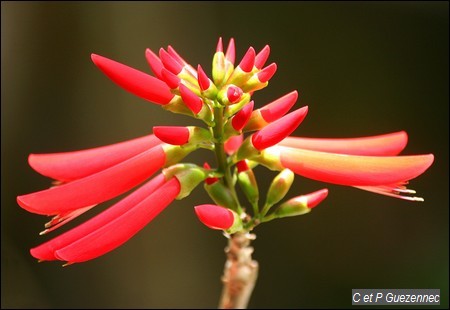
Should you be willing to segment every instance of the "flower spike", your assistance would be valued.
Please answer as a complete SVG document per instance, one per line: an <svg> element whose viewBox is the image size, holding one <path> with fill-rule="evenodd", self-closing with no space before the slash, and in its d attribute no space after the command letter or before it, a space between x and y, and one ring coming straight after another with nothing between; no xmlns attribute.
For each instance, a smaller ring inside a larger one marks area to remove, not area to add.
<svg viewBox="0 0 450 310"><path fill-rule="evenodd" d="M112 80L117 84L126 90L140 97L160 105L165 105L169 103L174 96L170 91L166 84L158 79L140 71L104 57L92 53L91 58L95 65L100 69Z"/></svg>

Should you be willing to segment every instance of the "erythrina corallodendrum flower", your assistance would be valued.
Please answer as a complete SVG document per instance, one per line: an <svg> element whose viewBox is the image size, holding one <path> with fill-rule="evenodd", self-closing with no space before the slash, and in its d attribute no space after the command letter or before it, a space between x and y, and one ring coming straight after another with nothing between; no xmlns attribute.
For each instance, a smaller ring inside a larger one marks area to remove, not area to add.
<svg viewBox="0 0 450 310"><path fill-rule="evenodd" d="M186 198L201 182L214 204L197 205L194 210L201 222L210 228L222 231L229 240L228 258L223 277L224 289L220 304L221 308L242 308L246 306L257 277L258 264L251 258L252 250L249 246L255 227L269 221L308 213L328 196L328 188L284 200L296 175L327 183L349 186L387 196L413 201L424 201L410 195L416 193L404 185L425 172L433 162L433 154L398 156L407 144L407 134L403 131L369 137L338 139L310 138L290 136L305 118L308 112L307 105L289 113L298 98L298 92L294 90L269 103L259 107L252 99L253 93L266 87L278 68L275 63L265 66L271 50L267 44L257 53L253 47L249 48L236 66L235 40L231 38L225 53L221 37L213 57L211 75L207 74L200 65L193 67L171 47L154 52L147 48L144 54L154 76L102 56L91 54L92 61L105 75L122 88L171 112L182 114L201 120L205 126L154 126L152 134L115 144L80 151L46 154L31 154L28 159L30 166L40 174L55 180L52 188L16 197L18 204L27 211L42 215L53 216L41 234L49 233L99 204L142 185L123 199L84 223L32 249L30 254L41 261L61 260L70 264L84 262L105 254L122 245L149 223L174 200ZM273 180L262 204L253 168L258 165L280 172ZM216 159L216 167L181 162L185 156L201 148L212 151ZM243 204L235 188L237 182L248 202Z"/></svg>

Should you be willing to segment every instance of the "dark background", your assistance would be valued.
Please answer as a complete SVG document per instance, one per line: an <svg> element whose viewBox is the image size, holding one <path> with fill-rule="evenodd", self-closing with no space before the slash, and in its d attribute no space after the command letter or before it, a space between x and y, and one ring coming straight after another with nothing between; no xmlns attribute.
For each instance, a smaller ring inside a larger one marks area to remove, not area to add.
<svg viewBox="0 0 450 310"><path fill-rule="evenodd" d="M254 95L257 108L297 88L300 94L297 106L309 105L309 115L294 134L319 137L353 137L407 130L410 139L404 154L436 154L435 163L426 173L409 185L425 198L425 203L413 203L340 186L328 185L297 177L289 197L326 187L330 190L329 198L309 215L272 222L257 228L254 255L262 267L249 308L351 307L351 288L435 288L441 290L441 307L448 307L449 254L448 185L448 68L448 2L70 2L17 2L1 1L1 228L2 308L215 308L219 299L226 241L220 233L205 228L195 217L192 206L210 201L201 187L185 200L175 202L154 221L122 247L96 260L63 268L60 263L38 263L29 254L29 249L57 234L37 236L47 218L23 211L15 202L15 196L48 188L50 180L34 172L27 164L27 154L67 151L109 144L148 134L154 125L193 125L192 119L167 112L122 90L111 82L91 63L90 54L94 52L149 72L144 56L147 46L155 51L170 44L195 66L200 62L209 72L217 38L222 35L226 44L231 36L236 39L238 62L251 44L258 52L266 43L271 46L270 62L278 62L278 71L268 87ZM256 168L263 192L275 174ZM200 151L186 160L201 164L211 155ZM99 207L67 226L73 227L111 203Z"/></svg>

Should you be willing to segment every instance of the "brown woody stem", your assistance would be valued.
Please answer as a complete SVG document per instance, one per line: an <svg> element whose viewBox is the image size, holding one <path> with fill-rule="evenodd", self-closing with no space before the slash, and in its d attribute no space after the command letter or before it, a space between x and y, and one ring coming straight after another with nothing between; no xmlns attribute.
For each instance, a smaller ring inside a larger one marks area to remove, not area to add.
<svg viewBox="0 0 450 310"><path fill-rule="evenodd" d="M228 245L225 249L227 256L227 260L225 264L224 273L222 278L223 288L221 299L219 305L219 309L245 309L247 306L257 279L258 273L258 262L252 259L253 248L252 248L249 243L257 237L255 235L248 233L237 233L230 236Z"/></svg>

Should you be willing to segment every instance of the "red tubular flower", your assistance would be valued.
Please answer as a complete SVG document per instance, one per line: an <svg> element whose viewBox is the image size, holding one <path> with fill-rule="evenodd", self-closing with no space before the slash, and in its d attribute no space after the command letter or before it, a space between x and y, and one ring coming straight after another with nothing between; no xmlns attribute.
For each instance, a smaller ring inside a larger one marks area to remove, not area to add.
<svg viewBox="0 0 450 310"><path fill-rule="evenodd" d="M381 135L367 137L353 138L316 138L288 137L279 143L279 145L284 146L309 150L352 155L371 155L375 156L394 155L398 155L405 147L407 143L408 137L405 131L397 132Z"/></svg>
<svg viewBox="0 0 450 310"><path fill-rule="evenodd" d="M183 100L192 112L196 115L201 111L202 107L202 99L201 99L187 87L185 85L181 84L179 86L180 93Z"/></svg>
<svg viewBox="0 0 450 310"><path fill-rule="evenodd" d="M252 143L254 147L258 150L262 150L278 143L281 141L294 131L300 124L306 116L308 111L308 107L306 106L291 113L268 125L252 136Z"/></svg>
<svg viewBox="0 0 450 310"><path fill-rule="evenodd" d="M277 69L277 67L276 63L272 63L256 74L257 77L260 83L265 83L271 79L275 73Z"/></svg>
<svg viewBox="0 0 450 310"><path fill-rule="evenodd" d="M215 205L209 204L205 204L194 207L196 214L201 222L211 229L226 230L233 226L234 221L235 217L232 211L226 208Z"/></svg>
<svg viewBox="0 0 450 310"><path fill-rule="evenodd" d="M208 90L210 87L210 86L212 83L200 65L198 65L198 82L201 90L204 91Z"/></svg>
<svg viewBox="0 0 450 310"><path fill-rule="evenodd" d="M126 90L142 98L161 105L165 105L169 103L175 95L170 92L170 88L165 83L154 77L132 68L104 57L92 53L91 58L95 65L100 69L114 82Z"/></svg>
<svg viewBox="0 0 450 310"><path fill-rule="evenodd" d="M427 170L434 160L433 154L423 155L401 156L369 156L347 155L329 153L283 147L280 153L281 164L298 174L315 180L342 185L361 186L373 186L397 183L413 179Z"/></svg>
<svg viewBox="0 0 450 310"><path fill-rule="evenodd" d="M30 212L46 215L50 215L77 209L106 201L115 197L127 191L142 182L166 164L166 155L164 149L160 144L150 149L139 154L116 165L83 178L49 189L17 197L17 201L20 206Z"/></svg>
<svg viewBox="0 0 450 310"><path fill-rule="evenodd" d="M255 62L254 66L258 69L260 69L263 67L266 62L268 58L270 53L270 49L269 45L266 45L255 57Z"/></svg>
<svg viewBox="0 0 450 310"><path fill-rule="evenodd" d="M254 103L255 102L251 101L234 116L231 121L232 127L238 132L242 130L247 123L250 118L252 111L253 111Z"/></svg>
<svg viewBox="0 0 450 310"><path fill-rule="evenodd" d="M162 64L163 62L164 67L174 74L177 75L182 71L183 67L183 65L178 62L167 52L162 48L159 50L159 54Z"/></svg>
<svg viewBox="0 0 450 310"><path fill-rule="evenodd" d="M298 91L293 91L275 100L259 109L253 111L249 121L243 130L248 131L257 130L262 128L268 124L280 118L288 112L294 105L298 98Z"/></svg>
<svg viewBox="0 0 450 310"><path fill-rule="evenodd" d="M28 161L32 168L43 175L63 182L67 182L85 177L111 167L154 147L162 142L152 134L146 136L110 145L89 149L79 151L47 154L30 154Z"/></svg>
<svg viewBox="0 0 450 310"><path fill-rule="evenodd" d="M251 72L253 68L255 60L255 49L254 51L253 47L250 47L239 64L240 69L245 72Z"/></svg>
<svg viewBox="0 0 450 310"><path fill-rule="evenodd" d="M147 48L145 52L145 56L148 63L151 69L158 79L162 80L161 71L163 67L164 69L164 67L161 61L157 55L154 52Z"/></svg>
<svg viewBox="0 0 450 310"><path fill-rule="evenodd" d="M175 89L178 88L179 85L181 80L179 77L168 70L164 68L162 68L160 74L161 72L161 80L163 80L171 89Z"/></svg>
<svg viewBox="0 0 450 310"><path fill-rule="evenodd" d="M34 248L30 251L33 256L41 260L52 260L59 259L70 263L83 262L100 256L118 247L128 240L144 227L168 205L176 198L180 191L180 185L176 177L166 181L164 176L160 174L130 195L93 218L69 231L39 246Z"/></svg>

